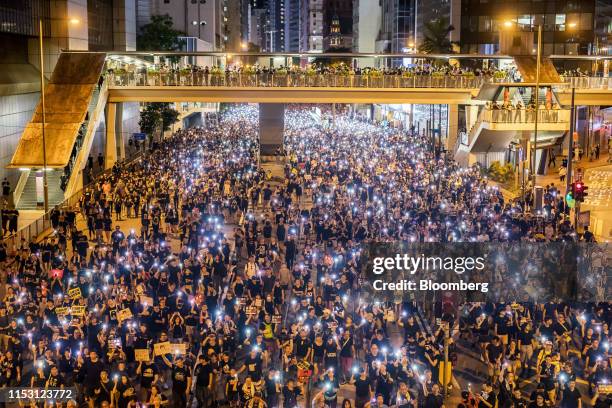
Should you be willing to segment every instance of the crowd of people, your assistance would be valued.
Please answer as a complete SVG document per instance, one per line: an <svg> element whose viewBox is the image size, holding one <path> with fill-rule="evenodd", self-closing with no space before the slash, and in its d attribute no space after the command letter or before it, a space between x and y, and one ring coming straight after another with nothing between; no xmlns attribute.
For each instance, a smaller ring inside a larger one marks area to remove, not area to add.
<svg viewBox="0 0 612 408"><path fill-rule="evenodd" d="M0 246L0 266L6 285L0 312L0 383L1 387L75 388L75 398L65 406L114 407L282 407L313 406L333 408L546 407L610 407L609 304L604 302L480 302L449 304L437 299L422 303L402 298L392 301L377 301L365 292L362 252L367 242L576 242L580 240L567 218L567 209L560 195L546 194L546 218L527 218L519 202L509 202L474 168L462 169L415 131L394 129L339 116L325 127L301 107L286 111L283 167L279 174L259 162L257 110L249 106L232 106L214 125L182 130L157 144L138 162L116 166L85 191L78 209L56 209L52 216L54 233L41 241ZM452 375L444 375L445 345L453 368ZM445 401L443 384L450 386L453 397Z"/></svg>
<svg viewBox="0 0 612 408"><path fill-rule="evenodd" d="M435 63L417 64L405 67L353 67L345 63L327 64L312 64L305 67L294 65L285 65L271 67L238 63L228 65L224 67L191 65L177 66L170 64L160 64L150 68L131 65L124 68L109 67L108 72L113 85L157 85L248 86L340 86L363 87L373 86L392 87L410 87L449 86L477 87L483 81L514 82L520 80L520 75L515 68L499 69L493 66L484 68Z"/></svg>

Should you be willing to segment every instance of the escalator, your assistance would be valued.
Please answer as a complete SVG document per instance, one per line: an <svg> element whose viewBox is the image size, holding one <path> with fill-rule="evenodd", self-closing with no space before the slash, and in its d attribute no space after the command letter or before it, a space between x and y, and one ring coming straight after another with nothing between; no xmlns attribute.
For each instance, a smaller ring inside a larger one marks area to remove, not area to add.
<svg viewBox="0 0 612 408"><path fill-rule="evenodd" d="M44 131L49 199L49 208L58 204L75 191L73 186L77 184L73 180L80 167L85 146L88 155L91 142L87 139L95 133L95 128L101 116L100 111L106 103L106 86L99 87L99 81L105 61L105 53L67 53L61 54L45 90ZM24 169L18 184L22 186L21 193L15 196L16 207L22 209L36 208L37 201L36 186L36 173L44 167L43 150L43 105L39 103L33 116L23 132L16 150L8 167Z"/></svg>

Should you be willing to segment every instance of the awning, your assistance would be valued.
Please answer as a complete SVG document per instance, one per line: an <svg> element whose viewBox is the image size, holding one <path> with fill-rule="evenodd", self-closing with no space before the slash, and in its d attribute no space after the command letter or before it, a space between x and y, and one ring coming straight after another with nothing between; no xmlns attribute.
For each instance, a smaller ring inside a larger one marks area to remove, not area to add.
<svg viewBox="0 0 612 408"><path fill-rule="evenodd" d="M80 123L69 123L65 124L47 123L45 127L45 134L47 157L47 167L56 168L63 168L69 161L76 136L81 125ZM10 164L7 168L30 168L34 167L39 168L43 168L42 129L42 123L29 123L22 134L17 148Z"/></svg>
<svg viewBox="0 0 612 408"><path fill-rule="evenodd" d="M47 167L62 168L68 164L78 132L86 117L94 89L97 84L105 62L105 53L72 53L68 52L61 54L49 82L45 87L45 130ZM8 168L43 167L42 134L42 107L40 101L34 114L24 131Z"/></svg>

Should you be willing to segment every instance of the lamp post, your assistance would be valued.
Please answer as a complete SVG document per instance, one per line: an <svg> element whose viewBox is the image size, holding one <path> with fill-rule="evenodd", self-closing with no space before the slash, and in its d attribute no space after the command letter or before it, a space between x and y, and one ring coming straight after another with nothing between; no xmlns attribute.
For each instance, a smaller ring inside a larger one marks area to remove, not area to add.
<svg viewBox="0 0 612 408"><path fill-rule="evenodd" d="M539 98L540 80L541 58L541 47L542 26L538 24L537 41L536 66L535 105L534 135L534 138L531 152L532 168L531 172L532 184L532 199L535 205L536 189L537 167L537 143L538 133L539 111Z"/></svg>
<svg viewBox="0 0 612 408"><path fill-rule="evenodd" d="M47 168L46 141L45 128L46 122L45 99L45 90L44 67L43 44L43 21L41 17L39 20L39 42L40 64L40 77L41 99L42 127L41 126L42 136L43 169L43 183L44 205L44 214L47 215L48 211L48 191ZM79 19L72 18L68 20L70 24L75 25L79 23Z"/></svg>
<svg viewBox="0 0 612 408"><path fill-rule="evenodd" d="M40 80L41 94L42 130L42 142L43 164L43 183L44 205L44 214L47 215L48 211L48 191L47 168L46 143L45 132L46 119L45 114L45 95L44 72L43 42L43 23L42 19L39 19L39 41L40 63Z"/></svg>

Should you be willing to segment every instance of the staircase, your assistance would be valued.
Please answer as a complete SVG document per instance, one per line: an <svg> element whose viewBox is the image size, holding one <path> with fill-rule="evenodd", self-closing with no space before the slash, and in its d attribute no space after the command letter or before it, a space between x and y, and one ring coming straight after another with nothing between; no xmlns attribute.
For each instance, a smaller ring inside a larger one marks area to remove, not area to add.
<svg viewBox="0 0 612 408"><path fill-rule="evenodd" d="M531 97L533 93L533 88L529 87L527 87L522 95L518 94L522 97L522 103L524 107L528 106L531 99ZM540 87L539 103L541 104L545 103L546 99L546 88L542 87Z"/></svg>
<svg viewBox="0 0 612 408"><path fill-rule="evenodd" d="M37 204L36 183L36 171L30 171L22 193L16 207L20 210L33 210L40 209ZM56 205L64 201L64 193L60 187L61 177L64 171L60 170L50 169L47 173L48 194L49 206L50 209Z"/></svg>

